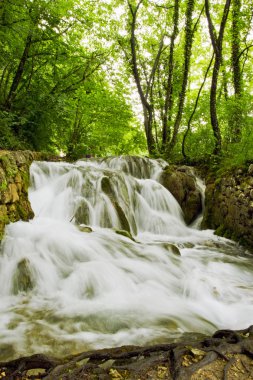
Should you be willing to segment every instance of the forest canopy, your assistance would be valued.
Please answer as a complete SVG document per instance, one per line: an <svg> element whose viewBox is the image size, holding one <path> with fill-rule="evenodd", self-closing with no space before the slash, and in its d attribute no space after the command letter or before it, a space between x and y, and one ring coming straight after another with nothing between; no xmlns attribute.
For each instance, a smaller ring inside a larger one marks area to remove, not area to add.
<svg viewBox="0 0 253 380"><path fill-rule="evenodd" d="M253 67L253 30L252 26L253 4L248 0L173 0L2 0L0 4L0 114L1 118L0 149L33 149L65 154L74 158L85 155L144 154L176 161L194 162L212 157L241 161L253 159L253 114L252 109Z"/></svg>

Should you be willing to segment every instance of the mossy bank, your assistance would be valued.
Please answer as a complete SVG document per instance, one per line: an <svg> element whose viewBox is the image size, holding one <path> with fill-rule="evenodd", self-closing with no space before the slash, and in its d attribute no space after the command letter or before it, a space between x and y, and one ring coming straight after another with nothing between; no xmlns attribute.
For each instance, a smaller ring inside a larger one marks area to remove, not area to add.
<svg viewBox="0 0 253 380"><path fill-rule="evenodd" d="M233 169L226 172L220 171L208 176L206 182L205 207L204 216L202 224L202 229L210 228L215 230L216 234L222 236L235 240L253 250L253 164L249 164L242 167Z"/></svg>

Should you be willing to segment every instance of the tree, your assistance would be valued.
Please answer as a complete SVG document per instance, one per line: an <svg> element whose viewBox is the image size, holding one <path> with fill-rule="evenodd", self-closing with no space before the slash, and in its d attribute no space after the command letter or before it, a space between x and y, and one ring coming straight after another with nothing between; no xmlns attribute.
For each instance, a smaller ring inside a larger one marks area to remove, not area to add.
<svg viewBox="0 0 253 380"><path fill-rule="evenodd" d="M115 121L119 124L118 136L121 137L121 125L125 127L126 134L135 135L135 130L131 127L134 120L130 106L126 101L123 96L119 97L117 91L109 89L102 68L109 60L110 47L103 47L100 41L103 34L101 9L95 16L91 1L85 0L80 2L64 0L19 0L15 2L6 1L2 5L0 26L1 48L4 53L0 62L1 87L0 92L0 105L2 120L5 124L4 135L0 141L4 147L13 148L17 146L56 151L63 151L72 156L78 156L73 150L86 151L79 147L90 144L94 146L104 146L98 140L112 135L111 139L107 138L108 145L113 144L112 154L117 148L115 142L116 134L101 133L107 122L116 129ZM89 34L91 30L96 28L101 25L96 38ZM107 104L107 113L101 112L103 99ZM116 105L121 112L120 117L116 115ZM127 143L122 143L122 149L127 149ZM87 120L92 114L92 121ZM94 95L94 87L98 93ZM115 122L111 119L114 114ZM91 130L94 135L91 139ZM98 132L100 124L100 137ZM87 35L87 41L83 40ZM101 80L101 86L97 85ZM100 151L105 152L106 148Z"/></svg>
<svg viewBox="0 0 253 380"><path fill-rule="evenodd" d="M224 33L229 11L231 2L231 0L226 0L223 11L218 36L216 34L210 11L209 0L205 0L205 5L206 15L208 23L208 27L215 56L214 64L213 68L211 88L210 93L210 111L211 123L215 140L215 144L213 154L216 155L220 155L222 146L222 138L220 130L219 125L217 114L216 100L217 92L217 86L220 67L222 63L222 49Z"/></svg>

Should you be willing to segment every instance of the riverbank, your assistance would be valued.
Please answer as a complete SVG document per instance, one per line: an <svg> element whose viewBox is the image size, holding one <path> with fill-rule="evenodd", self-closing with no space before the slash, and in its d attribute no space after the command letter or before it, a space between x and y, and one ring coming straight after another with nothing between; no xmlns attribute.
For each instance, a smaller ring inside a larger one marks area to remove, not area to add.
<svg viewBox="0 0 253 380"><path fill-rule="evenodd" d="M253 163L248 165L237 167L232 170L222 171L218 171L214 173L209 173L206 177L205 207L202 225L204 229L209 228L214 229L216 234L238 242L247 247L252 251L253 249Z"/></svg>
<svg viewBox="0 0 253 380"><path fill-rule="evenodd" d="M246 329L238 331L225 330L216 331L212 336L203 338L185 338L179 342L175 343L142 347L134 346L127 346L86 352L60 359L41 355L35 355L0 364L0 378L4 380L33 380L37 379L52 380L145 380L191 380L253 380L253 326Z"/></svg>

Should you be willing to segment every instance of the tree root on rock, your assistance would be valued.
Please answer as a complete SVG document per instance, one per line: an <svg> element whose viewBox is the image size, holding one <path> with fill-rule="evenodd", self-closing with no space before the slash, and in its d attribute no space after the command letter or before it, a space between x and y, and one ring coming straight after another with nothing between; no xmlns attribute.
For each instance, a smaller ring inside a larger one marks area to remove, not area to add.
<svg viewBox="0 0 253 380"><path fill-rule="evenodd" d="M90 380L137 380L152 379L157 380L161 379L168 380L253 380L253 326L247 329L238 331L226 330L218 330L212 337L192 341L188 340L182 340L178 343L166 344L145 347L127 346L86 352L61 359L54 358L41 354L21 358L8 362L0 363L0 379L7 380L79 380L83 379Z"/></svg>

